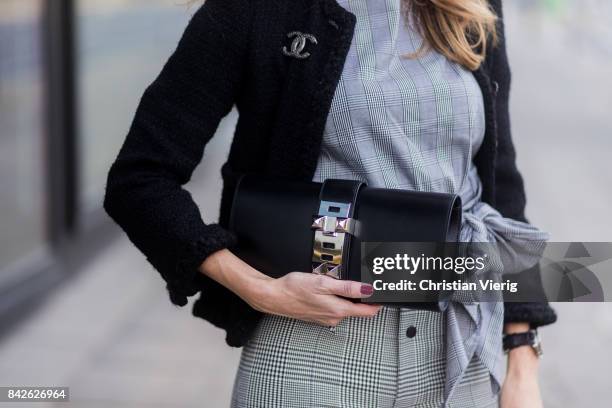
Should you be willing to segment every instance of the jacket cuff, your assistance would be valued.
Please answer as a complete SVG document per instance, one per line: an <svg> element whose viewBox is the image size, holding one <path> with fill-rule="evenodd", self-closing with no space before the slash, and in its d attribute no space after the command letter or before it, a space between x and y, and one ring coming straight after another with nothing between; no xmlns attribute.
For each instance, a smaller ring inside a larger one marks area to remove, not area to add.
<svg viewBox="0 0 612 408"><path fill-rule="evenodd" d="M179 252L180 254L174 272L167 280L167 287L171 302L176 305L183 306L187 304L189 296L193 296L201 290L201 273L198 269L199 267L209 255L219 250L230 247L235 245L237 240L234 234L217 224L209 224L204 227L201 237L197 240L189 244Z"/></svg>
<svg viewBox="0 0 612 408"><path fill-rule="evenodd" d="M557 321L557 317L555 310L547 303L533 302L522 303L518 302L506 302L504 305L504 323L512 323L525 322L529 323L532 328L551 324Z"/></svg>

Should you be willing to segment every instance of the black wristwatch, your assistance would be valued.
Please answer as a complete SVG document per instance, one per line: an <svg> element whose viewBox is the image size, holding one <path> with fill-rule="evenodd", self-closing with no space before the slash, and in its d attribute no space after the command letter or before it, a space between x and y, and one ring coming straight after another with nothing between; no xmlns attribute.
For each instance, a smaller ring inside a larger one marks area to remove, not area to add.
<svg viewBox="0 0 612 408"><path fill-rule="evenodd" d="M518 347L528 345L532 347L538 356L542 356L543 352L540 337L536 329L532 329L526 332L520 333L507 334L503 336L503 346L504 352L508 353L511 350Z"/></svg>

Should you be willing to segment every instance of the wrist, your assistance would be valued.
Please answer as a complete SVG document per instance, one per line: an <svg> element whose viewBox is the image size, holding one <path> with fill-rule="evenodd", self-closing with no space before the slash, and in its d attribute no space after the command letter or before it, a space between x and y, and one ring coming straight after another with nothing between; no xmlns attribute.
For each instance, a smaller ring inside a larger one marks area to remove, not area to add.
<svg viewBox="0 0 612 408"><path fill-rule="evenodd" d="M528 345L524 345L513 349L508 352L508 360L507 371L509 375L514 375L524 377L537 376L539 368L539 357L533 348Z"/></svg>
<svg viewBox="0 0 612 408"><path fill-rule="evenodd" d="M254 308L261 311L261 307L266 299L270 299L273 294L273 289L271 284L275 279L263 274L242 261L241 261L237 263L230 263L223 266L222 273L225 278L225 286Z"/></svg>
<svg viewBox="0 0 612 408"><path fill-rule="evenodd" d="M514 341L516 345L516 340L509 342L510 349L507 350L508 360L508 365L507 370L509 375L524 377L531 377L537 374L539 366L539 355L536 349L541 350L539 342L539 338L535 331L535 339L529 340L528 344L519 345L522 342L527 340L522 337L518 346L511 346ZM514 323L509 323L504 326L504 334L510 336L520 336L530 331L530 325L525 322L516 322ZM505 338L504 340L504 348L507 347Z"/></svg>
<svg viewBox="0 0 612 408"><path fill-rule="evenodd" d="M256 270L236 256L228 250L224 249L209 255L200 267L200 272L206 275L216 281L230 290L252 306L259 304L265 299L271 295L271 282L276 280Z"/></svg>
<svg viewBox="0 0 612 408"><path fill-rule="evenodd" d="M240 288L236 289L235 292L239 296L253 308L261 312L267 312L268 309L267 304L275 298L275 285L273 284L276 280L270 277L263 275L265 276L248 276L243 282Z"/></svg>

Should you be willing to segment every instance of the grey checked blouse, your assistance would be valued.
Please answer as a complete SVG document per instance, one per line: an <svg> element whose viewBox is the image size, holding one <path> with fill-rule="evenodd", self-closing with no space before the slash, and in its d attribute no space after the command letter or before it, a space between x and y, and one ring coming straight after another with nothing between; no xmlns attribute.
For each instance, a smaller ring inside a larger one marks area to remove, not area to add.
<svg viewBox="0 0 612 408"><path fill-rule="evenodd" d="M508 259L528 259L515 251L530 253L548 239L547 234L528 224L509 219L481 200L482 187L473 159L483 141L485 124L483 96L473 74L432 50L416 58L405 58L420 47L423 39L407 24L400 6L403 0L338 0L339 4L356 16L355 32L326 122L319 159L313 180L321 182L328 178L358 179L376 187L455 193L461 196L464 207L460 241L495 243L502 251L492 255L491 270L500 274ZM362 407L496 407L498 394L503 377L502 331L504 312L504 302L476 302L469 293L457 291L449 301L439 304L443 313L386 307L371 319L348 317L332 330L309 322L273 315L265 315L244 347L232 397L232 407L298 407L307 406Z"/></svg>
<svg viewBox="0 0 612 408"><path fill-rule="evenodd" d="M355 33L327 121L314 181L322 181L328 178L357 179L366 181L369 186L443 192L460 194L464 205L463 223L460 236L462 242L511 242L514 246L547 241L547 234L528 224L502 217L495 209L481 201L481 183L472 160L483 140L485 123L483 100L479 87L471 72L450 61L437 52L429 51L418 58L404 57L418 50L423 40L406 19L400 5L402 0L338 0L339 4L357 16ZM479 303L467 301L445 304L446 373L445 396L449 396L475 355L490 372L496 386L501 384L503 377L503 358L501 340L504 307L502 302ZM401 310L406 317L415 311Z"/></svg>

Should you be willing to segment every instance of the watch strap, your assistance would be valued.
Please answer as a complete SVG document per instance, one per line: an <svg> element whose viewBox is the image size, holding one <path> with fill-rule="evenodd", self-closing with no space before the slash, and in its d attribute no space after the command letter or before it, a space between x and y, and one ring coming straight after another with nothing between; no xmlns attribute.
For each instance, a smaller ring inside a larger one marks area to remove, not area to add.
<svg viewBox="0 0 612 408"><path fill-rule="evenodd" d="M507 352L518 347L525 346L531 346L536 352L539 357L542 353L541 345L537 331L538 330L532 329L526 332L507 334L503 336L503 349Z"/></svg>

